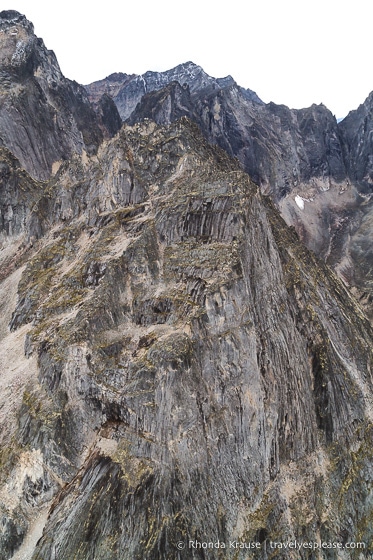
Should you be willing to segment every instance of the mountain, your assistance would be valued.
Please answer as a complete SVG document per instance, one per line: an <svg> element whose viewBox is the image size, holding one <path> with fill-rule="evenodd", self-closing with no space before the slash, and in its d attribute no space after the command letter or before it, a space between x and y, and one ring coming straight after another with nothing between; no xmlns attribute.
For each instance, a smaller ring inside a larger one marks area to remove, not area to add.
<svg viewBox="0 0 373 560"><path fill-rule="evenodd" d="M104 79L85 86L91 100L95 100L99 97L106 93L114 100L123 121L129 118L144 95L161 90L164 87L175 81L184 86L188 86L192 94L196 93L198 97L202 92L206 95L218 91L235 83L231 76L216 79L210 76L199 66L190 61L165 72L155 72L149 71L142 75L129 75L121 73L115 73ZM255 92L241 88L239 89L246 98L262 106L263 103Z"/></svg>
<svg viewBox="0 0 373 560"><path fill-rule="evenodd" d="M188 63L162 73L149 72L141 76L123 76L119 81L117 75L87 86L87 91L109 92L111 80L115 81L113 98L122 117L130 124L149 118L159 124L168 124L185 115L196 122L209 142L218 145L240 161L243 168L260 187L263 193L271 196L288 225L294 226L301 240L312 250L334 268L344 281L362 301L368 314L373 315L373 281L372 274L373 256L369 246L373 222L371 163L372 146L370 133L373 125L370 117L373 102L372 94L362 106L339 123L324 105L314 105L306 109L292 110L285 106L272 103L265 104L253 93L238 86L231 77L218 79L208 77L199 66Z"/></svg>
<svg viewBox="0 0 373 560"><path fill-rule="evenodd" d="M302 110L291 110L273 103L264 104L255 93L240 87L230 76L220 79L211 78L198 66L188 61L166 72L148 72L140 76L121 74L114 74L104 80L85 86L92 101L104 93L112 96L123 120L131 124L149 118L160 124L168 124L183 114L196 122L210 142L217 144L241 162L244 168L264 192L272 194L276 200L284 197L300 183L308 182L316 176L327 187L331 181L340 182L346 178L346 170L336 120L327 108L321 105Z"/></svg>
<svg viewBox="0 0 373 560"><path fill-rule="evenodd" d="M356 182L364 193L372 194L373 170L372 154L373 148L372 134L373 130L373 120L372 116L373 106L373 91L358 109L349 113L346 118L340 122L339 127L343 141L344 152L346 164L349 171L349 176L350 180Z"/></svg>
<svg viewBox="0 0 373 560"><path fill-rule="evenodd" d="M204 551L189 548L190 541L261 542L256 558L267 558L269 542L283 535L299 535L308 540L371 540L370 456L372 380L372 329L340 281L300 243L294 232L287 227L272 204L224 152L207 144L194 124L184 119L166 128L150 123L124 127L117 137L100 145L97 157L87 160L78 156L62 165L53 181L40 192L38 202L29 194L29 224L39 223L39 237L3 279L2 317L3 413L6 428L2 436L2 558L7 558L24 543L34 541L31 558L98 559L174 558L180 541L187 545L178 558L204 558ZM8 259L17 260L19 239L8 236ZM227 558L246 557L234 550L227 550Z"/></svg>
<svg viewBox="0 0 373 560"><path fill-rule="evenodd" d="M85 89L80 85L67 79L62 75L54 53L46 49L42 40L34 35L33 26L24 16L15 11L1 11L0 19L0 145L8 148L18 158L22 165L35 179L44 180L49 178L52 171L63 161L78 153L94 154L105 136L114 135L120 129L120 120L112 100L108 101L106 110L98 118L89 101ZM114 119L117 114L117 126L105 126Z"/></svg>
<svg viewBox="0 0 373 560"><path fill-rule="evenodd" d="M215 144L209 143L197 124L185 116L164 126L149 120L124 124L112 138L102 120L109 95L98 88L95 99L84 101L83 114L92 114L92 133L100 139L94 150L75 149L41 180L28 171L10 145L0 147L0 481L0 560L152 560L227 559L287 560L316 558L321 549L329 560L358 560L372 553L372 492L373 328L354 297L328 265L305 246L280 215L278 198L265 196L234 157ZM193 98L192 87L172 81L157 93L159 100L175 97L174 109ZM3 12L0 16L32 34L31 24L16 12ZM62 76L60 94L81 96ZM39 130L39 113L29 112L30 130ZM33 96L35 81L31 78L24 83L25 96ZM213 96L225 91L210 84ZM229 82L227 91L242 92ZM116 113L107 111L115 126ZM117 84L128 78L116 74ZM309 109L317 118L318 108Z"/></svg>

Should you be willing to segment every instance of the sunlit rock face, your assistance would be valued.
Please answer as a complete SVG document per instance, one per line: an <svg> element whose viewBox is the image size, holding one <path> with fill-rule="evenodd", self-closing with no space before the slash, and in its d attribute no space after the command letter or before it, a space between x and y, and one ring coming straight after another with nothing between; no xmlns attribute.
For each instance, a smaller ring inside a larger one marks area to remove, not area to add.
<svg viewBox="0 0 373 560"><path fill-rule="evenodd" d="M123 119L133 123L149 118L160 124L169 124L184 115L196 122L208 140L218 145L240 161L243 168L260 187L263 193L271 196L287 223L294 226L304 244L331 265L348 286L352 289L372 317L373 293L371 237L373 208L371 199L372 183L371 107L372 95L355 111L338 124L331 112L323 104L296 111L275 103L263 104L255 94L238 86L231 77L217 79L207 76L199 66L188 63L162 73L148 72L142 76L114 75L88 86L87 91L92 99L105 92L113 98ZM296 201L301 199L304 203L302 208Z"/></svg>
<svg viewBox="0 0 373 560"><path fill-rule="evenodd" d="M305 540L358 540L371 542L371 487L373 474L370 463L372 384L372 336L369 324L336 276L307 250L236 163L218 148L208 145L194 124L184 119L165 128L149 122L124 128L114 140L105 141L91 159L76 157L62 166L50 184L42 186L37 202L29 195L29 218L18 236L7 234L7 259L14 264L3 280L8 296L1 301L3 322L1 350L5 381L14 388L6 393L7 427L2 436L2 559L18 552L31 559L113 559L205 558L205 550L190 548L190 541L226 542L226 558L247 558L247 551L228 547L231 540L260 543L256 558L270 558L269 541L301 536ZM22 236L29 237L28 224L34 224L34 239L19 258L17 250ZM210 550L210 558L220 558L218 549ZM9 352L10 347L17 349L17 363ZM291 553L281 551L280 558L292 558Z"/></svg>
<svg viewBox="0 0 373 560"><path fill-rule="evenodd" d="M14 11L2 11L0 15L0 144L10 149L20 161L22 166L36 179L48 179L60 162L69 158L76 153L95 153L104 135L109 135L104 119L98 117L91 106L83 87L67 79L62 75L54 53L46 49L42 40L34 35L33 26L24 16ZM112 103L111 110L105 112L106 121L111 113L118 114ZM111 133L116 133L119 126L114 129Z"/></svg>
<svg viewBox="0 0 373 560"><path fill-rule="evenodd" d="M32 24L15 11L0 12L1 71L4 78L0 109L0 401L0 560L142 560L207 558L206 542L210 559L246 560L252 551L246 545L254 542L257 560L311 558L309 549L273 548L273 542L362 543L366 548L343 550L343 559L360 560L372 552L372 328L359 306L336 274L301 243L293 228L287 227L276 206L327 261L338 252L325 253L316 222L350 209L352 219L329 231L342 248L346 223L357 223L348 235L360 258L362 278L369 278L363 258L370 227L368 191L359 183L349 190L342 177L348 168L345 153L336 148L338 132L331 115L320 105L296 113L284 107L265 106L254 93L238 87L230 77L216 81L190 62L160 76L146 74L147 92L153 82L163 87L144 97L122 129L106 88L120 91L124 82L135 85L138 77L117 74L95 87L91 106L81 87L63 78L54 57L33 34ZM242 160L230 159L234 147L256 164L266 182L257 187L242 169ZM281 134L285 157L299 163L288 192L280 191L291 164L281 160ZM248 122L262 142L245 147ZM305 229L309 208L318 208L312 229ZM324 556L330 560L342 558L339 548L329 548ZM12 99L20 116L12 125ZM278 127L268 131L271 113ZM330 127L322 138L321 122ZM186 109L197 123L182 116ZM20 129L28 131L27 142Z"/></svg>

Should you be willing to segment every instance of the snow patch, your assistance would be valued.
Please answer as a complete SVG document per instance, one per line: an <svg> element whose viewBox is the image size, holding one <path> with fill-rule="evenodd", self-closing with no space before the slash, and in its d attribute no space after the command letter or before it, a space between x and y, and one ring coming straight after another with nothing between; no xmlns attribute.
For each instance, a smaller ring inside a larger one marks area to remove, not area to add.
<svg viewBox="0 0 373 560"><path fill-rule="evenodd" d="M302 210L304 210L304 199L298 195L295 196L295 201L298 207Z"/></svg>

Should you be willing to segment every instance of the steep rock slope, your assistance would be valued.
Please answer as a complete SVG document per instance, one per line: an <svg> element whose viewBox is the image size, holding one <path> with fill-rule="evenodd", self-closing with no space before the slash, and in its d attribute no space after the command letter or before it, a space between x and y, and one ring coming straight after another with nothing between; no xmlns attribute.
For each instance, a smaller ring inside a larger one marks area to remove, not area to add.
<svg viewBox="0 0 373 560"><path fill-rule="evenodd" d="M33 34L33 25L22 15L15 11L1 11L0 16L0 144L10 149L19 160L24 168L36 179L48 179L51 173L53 165L69 158L75 153L94 153L105 135L116 133L120 127L106 127L105 122L115 119L117 112L112 101L102 118L98 118L90 104L85 91L82 86L63 77L54 53L46 49L42 41Z"/></svg>
<svg viewBox="0 0 373 560"><path fill-rule="evenodd" d="M373 109L373 93L372 91L363 104L359 106L357 110L351 111L345 119L338 124L342 135L346 163L349 173L350 179L358 183L367 194L371 194L373 189L373 145L372 141L373 123L372 113Z"/></svg>
<svg viewBox="0 0 373 560"><path fill-rule="evenodd" d="M149 71L142 75L131 75L120 73L115 73L104 79L85 86L90 98L95 101L105 93L113 98L118 109L122 120L127 120L131 115L145 94L158 91L173 82L178 82L180 85L189 87L191 92L199 95L200 93L207 94L213 91L219 91L223 88L235 83L232 77L228 76L224 78L214 78L210 76L199 66L190 61L164 72L155 72ZM258 104L263 104L255 92L248 89L240 88L244 96L248 99Z"/></svg>
<svg viewBox="0 0 373 560"><path fill-rule="evenodd" d="M35 224L33 246L28 248L27 260L9 271L4 280L12 297L0 302L10 333L3 324L1 350L2 366L14 388L5 401L18 421L10 423L1 443L1 559L23 554L23 558L71 560L172 559L206 558L206 550L190 546L190 541L222 542L227 549L209 549L209 558L247 559L247 550L230 547L229 541L260 542L254 558L309 559L309 551L270 550L270 540L363 541L368 549L372 541L372 478L370 442L372 430L372 329L337 277L305 248L234 160L205 141L197 127L185 118L165 128L149 122L124 127L115 139L103 143L91 159L76 157L62 165L51 183L43 185L36 201L29 195L29 218L19 236L30 237L28 223ZM7 231L7 252L14 251L19 239ZM13 346L19 350L17 368L6 350ZM344 551L345 558L361 558L360 551ZM327 558L338 559L337 551L329 550Z"/></svg>
<svg viewBox="0 0 373 560"><path fill-rule="evenodd" d="M373 313L372 255L370 249L372 226L371 176L370 163L373 152L371 144L371 97L356 111L339 124L329 110L321 104L300 110L294 110L272 103L265 105L253 94L237 85L232 78L216 79L207 76L200 67L188 63L165 73L148 73L152 79L144 82L143 77L123 76L123 86L118 86L118 74L99 83L88 86L89 93L104 87L110 96L111 78L115 83L112 95L122 115L130 124L149 118L160 124L169 124L185 114L198 124L206 138L240 160L243 167L264 193L269 194L279 208L287 223L294 226L302 241L332 266L361 299L369 313ZM121 101L120 91L126 92Z"/></svg>

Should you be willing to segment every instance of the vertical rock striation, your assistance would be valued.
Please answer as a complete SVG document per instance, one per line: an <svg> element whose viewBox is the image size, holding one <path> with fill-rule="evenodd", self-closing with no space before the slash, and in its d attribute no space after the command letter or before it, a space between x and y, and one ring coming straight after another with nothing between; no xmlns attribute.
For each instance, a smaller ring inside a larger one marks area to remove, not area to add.
<svg viewBox="0 0 373 560"><path fill-rule="evenodd" d="M303 245L281 217L276 205L304 239L351 284L368 286L364 298L369 301L369 237L370 233L369 148L353 152L356 141L369 142L369 103L348 117L341 129L323 105L299 111L264 103L252 92L238 87L231 77L214 80L190 62L165 73L136 76L117 74L89 87L91 105L82 87L62 77L54 56L33 33L32 24L16 11L1 12L0 174L0 560L142 560L206 558L244 560L252 553L259 560L304 560L317 556L309 550L274 549L270 542L360 542L365 548L327 549L327 560L361 560L372 553L373 472L371 462L372 420L372 327L357 303L332 270ZM112 99L122 99L129 120L122 129ZM243 161L262 188L258 188L241 168ZM258 542L255 552L233 544ZM351 186L352 169L358 159L360 166ZM202 549L201 542L225 544Z"/></svg>
<svg viewBox="0 0 373 560"><path fill-rule="evenodd" d="M18 426L13 436L23 452L11 449L12 460L5 458L4 489L19 472L20 490L10 503L3 501L3 558L21 546L36 512L47 506L49 513L42 537L34 546L32 559L113 559L205 558L205 550L190 548L189 541L261 541L256 558L270 559L269 541L283 539L326 540L371 542L371 474L369 447L372 417L372 328L337 277L307 250L236 163L218 148L208 145L194 124L184 119L165 128L149 122L125 127L115 139L104 143L90 161L78 157L63 166L32 209L45 235L35 242L18 284L18 301L10 318L11 337L27 328L26 360L37 360L37 375L25 388L18 409ZM247 558L247 552L230 548L224 551L226 558ZM26 451L32 474L26 476L21 463ZM221 557L217 549L209 551L210 558ZM291 551L276 557L293 558ZM176 543L183 542L187 548L179 550Z"/></svg>
<svg viewBox="0 0 373 560"><path fill-rule="evenodd" d="M87 87L90 97L104 91L111 92L123 119L132 124L147 117L160 124L168 124L184 115L196 122L207 139L239 159L243 168L260 187L263 192L271 196L287 223L294 226L301 240L332 266L363 303L367 312L371 315L373 298L372 259L369 247L372 228L371 176L370 163L372 151L370 131L372 127L370 116L372 100L370 95L364 104L338 124L331 112L324 105L314 105L306 109L292 110L285 106L272 103L263 104L255 94L238 86L231 77L220 79L208 77L199 66L188 63L163 73L147 73L142 76L115 75Z"/></svg>

